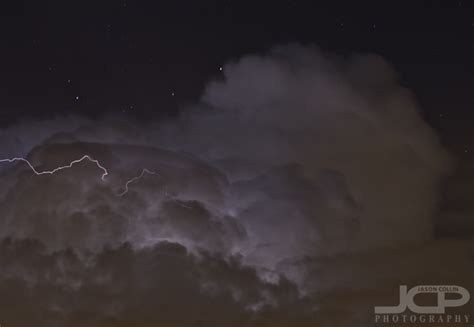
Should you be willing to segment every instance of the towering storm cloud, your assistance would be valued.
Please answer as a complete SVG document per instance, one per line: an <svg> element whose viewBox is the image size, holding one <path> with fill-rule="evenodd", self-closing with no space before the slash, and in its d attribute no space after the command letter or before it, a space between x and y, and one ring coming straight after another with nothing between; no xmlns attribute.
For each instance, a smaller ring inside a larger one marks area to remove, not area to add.
<svg viewBox="0 0 474 327"><path fill-rule="evenodd" d="M115 116L96 121L75 117L17 125L1 130L0 157L25 156L38 171L52 170L88 154L109 171L104 181L101 170L91 162L82 162L51 175L38 176L23 162L0 164L0 266L0 317L7 327L34 323L38 326L214 326L368 326L374 305L390 304L390 294L401 283L424 281L447 283L455 277L469 285L473 263L472 244L462 240L442 241L434 237L434 223L440 201L439 185L450 171L451 159L422 119L411 92L400 85L391 66L377 55L356 55L346 58L321 53L316 47L291 45L276 48L264 55L249 55L223 66L224 77L209 82L200 102L183 110L179 118L158 124L127 121ZM446 255L446 264L439 268L439 255ZM144 168L154 174L141 174Z"/></svg>

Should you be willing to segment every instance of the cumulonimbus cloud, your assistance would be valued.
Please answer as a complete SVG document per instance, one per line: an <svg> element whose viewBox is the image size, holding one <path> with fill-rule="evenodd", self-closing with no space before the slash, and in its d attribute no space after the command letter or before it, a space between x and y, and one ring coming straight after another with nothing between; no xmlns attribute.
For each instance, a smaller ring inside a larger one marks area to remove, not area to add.
<svg viewBox="0 0 474 327"><path fill-rule="evenodd" d="M109 173L104 183L93 165L79 165L51 176L33 176L28 167L20 163L1 167L0 205L1 254L0 290L14 299L0 308L0 321L4 316L12 326L29 316L44 325L93 326L150 325L157 324L198 326L212 321L229 326L303 325L365 324L381 293L396 290L397 281L415 282L428 275L431 280L450 279L449 269L460 269L459 278L468 283L463 272L472 267L467 242L439 242L433 235L433 220L439 201L439 184L450 170L450 159L433 132L421 118L412 94L398 84L395 72L380 56L358 55L345 59L322 54L316 47L292 46L278 47L264 55L249 55L223 66L224 76L209 83L199 103L187 109L175 120L157 123L129 123L114 117L97 121L74 117L42 122L20 124L1 131L4 137L0 149L2 156L23 155L40 168L51 169L87 154L101 162ZM116 197L127 180L139 175L144 168L157 173L136 180L123 197ZM440 271L435 269L435 252L452 256L448 266ZM421 267L415 263L425 257L427 264ZM413 265L401 268L405 258ZM335 309L344 313L330 318Z"/></svg>

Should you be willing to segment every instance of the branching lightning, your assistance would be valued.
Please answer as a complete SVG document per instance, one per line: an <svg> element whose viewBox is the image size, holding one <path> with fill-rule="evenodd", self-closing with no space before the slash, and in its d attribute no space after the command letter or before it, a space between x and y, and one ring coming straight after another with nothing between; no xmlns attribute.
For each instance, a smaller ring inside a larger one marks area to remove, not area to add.
<svg viewBox="0 0 474 327"><path fill-rule="evenodd" d="M128 193L129 188L129 184L130 184L135 181L141 179L145 174L155 175L156 173L156 172L148 170L149 169L143 169L140 175L137 176L127 181L125 185L124 191L116 195L120 197Z"/></svg>
<svg viewBox="0 0 474 327"><path fill-rule="evenodd" d="M85 160L87 160L93 163L103 172L101 178L102 181L105 181L106 176L109 174L106 168L97 160L88 155L84 155L82 158L75 160L71 161L68 165L60 166L52 170L38 171L32 164L28 159L20 157L3 159L0 159L0 163L5 163L22 162L26 163L33 172L38 176L43 175L52 175L62 170L72 168L72 166ZM143 169L140 175L132 178L125 183L124 191L116 195L121 197L128 193L130 184L142 178L146 174L155 175L156 172L147 169Z"/></svg>
<svg viewBox="0 0 474 327"><path fill-rule="evenodd" d="M61 166L49 171L40 171L42 172L37 171L33 165L25 158L20 157L18 158L4 159L0 159L0 163L6 162L11 163L19 161L24 162L26 163L35 174L39 176L48 174L50 175L54 174L59 171L66 169L72 168L73 164L79 163L87 159L91 162L96 164L98 168L102 170L103 172L101 179L105 181L105 178L108 174L108 172L105 167L104 167L100 164L98 160L92 158L88 155L85 155L81 158L73 161L69 164L64 166Z"/></svg>

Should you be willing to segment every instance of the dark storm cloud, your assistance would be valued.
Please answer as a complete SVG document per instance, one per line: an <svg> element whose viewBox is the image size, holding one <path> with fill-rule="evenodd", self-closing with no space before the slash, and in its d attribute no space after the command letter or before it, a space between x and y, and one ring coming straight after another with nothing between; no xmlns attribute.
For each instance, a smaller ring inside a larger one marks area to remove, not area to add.
<svg viewBox="0 0 474 327"><path fill-rule="evenodd" d="M27 155L38 169L51 169L88 154L100 161L110 171L105 182L100 179L101 172L92 164L81 164L52 176L35 176L24 164L9 165L0 171L3 187L0 193L1 276L0 291L13 299L0 308L0 313L11 325L27 323L16 318L22 311L45 325L91 326L152 325L248 325L263 326L318 325L366 326L374 305L378 305L401 283L467 282L473 263L468 242L436 241L433 232L433 219L438 209L440 183L450 170L450 158L438 142L436 135L422 120L411 93L399 85L394 71L380 56L360 55L347 59L323 55L314 47L289 46L277 48L262 56L247 56L224 66L224 79L209 82L200 103L185 110L179 119L160 123L139 124L112 117L97 121L74 118L23 124L2 130L1 156ZM128 193L119 197L126 181L138 175L143 168L156 172L132 183ZM437 267L436 257L445 255L448 261L442 268Z"/></svg>

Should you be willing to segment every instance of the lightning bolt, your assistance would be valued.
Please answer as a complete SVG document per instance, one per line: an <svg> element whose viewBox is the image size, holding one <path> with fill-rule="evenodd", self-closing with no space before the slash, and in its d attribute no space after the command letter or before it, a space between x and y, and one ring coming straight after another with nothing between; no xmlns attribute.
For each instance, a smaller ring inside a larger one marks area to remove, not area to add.
<svg viewBox="0 0 474 327"><path fill-rule="evenodd" d="M44 171L38 172L35 168L27 159L23 158L0 159L0 163L8 162L9 163L17 162L18 161L25 162L35 174L39 176L42 175L52 175L59 171L66 169L72 168L73 165L81 162L87 160L95 164L98 168L102 170L103 172L101 179L105 182L105 177L109 174L106 168L102 166L98 160L92 158L88 155L84 155L82 158L72 161L69 165L61 166L49 171Z"/></svg>
<svg viewBox="0 0 474 327"><path fill-rule="evenodd" d="M143 169L139 176L134 177L126 182L125 184L124 191L116 195L120 197L121 197L128 193L129 187L130 184L142 178L145 174L156 175L156 172L148 170L149 169Z"/></svg>
<svg viewBox="0 0 474 327"><path fill-rule="evenodd" d="M33 172L38 176L43 175L53 175L59 171L67 169L72 168L73 165L80 163L87 160L93 163L103 172L101 178L102 181L105 181L106 176L109 174L106 168L97 160L88 155L84 155L82 158L75 160L71 161L68 165L60 166L52 170L39 171L34 167L30 161L25 158L19 157L16 158L0 159L0 163L5 163L22 162L26 163ZM125 183L124 191L116 195L121 197L128 193L130 184L142 178L146 174L155 175L156 172L147 169L143 169L140 175L132 178Z"/></svg>

